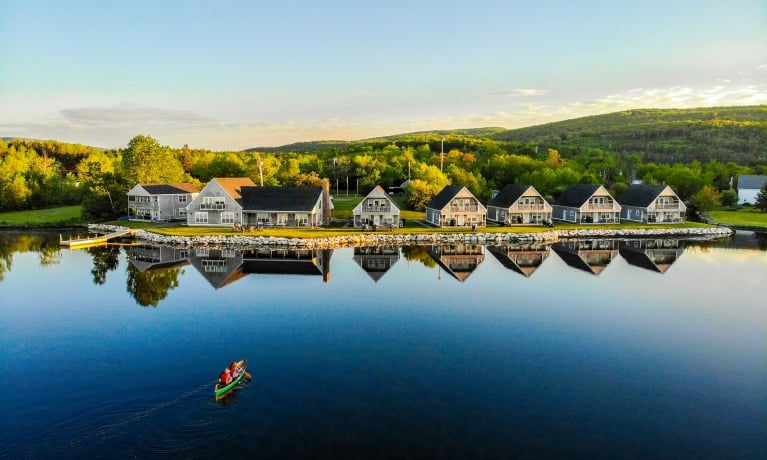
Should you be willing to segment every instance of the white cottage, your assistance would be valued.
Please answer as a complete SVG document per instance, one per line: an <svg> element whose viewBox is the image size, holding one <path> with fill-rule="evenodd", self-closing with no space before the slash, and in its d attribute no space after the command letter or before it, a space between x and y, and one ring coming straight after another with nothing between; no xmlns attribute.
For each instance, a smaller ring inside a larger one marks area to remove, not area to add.
<svg viewBox="0 0 767 460"><path fill-rule="evenodd" d="M761 189L767 181L767 175L740 175L738 178L738 204L744 204L748 203L752 205L756 203L756 197Z"/></svg>
<svg viewBox="0 0 767 460"><path fill-rule="evenodd" d="M399 226L400 220L400 209L396 202L387 194L381 186L376 186L353 210L354 227L358 228L367 225Z"/></svg>

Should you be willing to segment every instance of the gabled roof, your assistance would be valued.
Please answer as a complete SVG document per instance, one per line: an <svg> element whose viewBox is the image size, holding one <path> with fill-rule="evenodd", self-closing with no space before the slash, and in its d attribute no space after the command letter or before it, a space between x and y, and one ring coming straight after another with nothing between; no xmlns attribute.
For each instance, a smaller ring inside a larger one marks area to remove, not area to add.
<svg viewBox="0 0 767 460"><path fill-rule="evenodd" d="M622 205L640 207L649 207L667 187L666 185L656 185L642 184L640 185L631 185L621 197L618 201Z"/></svg>
<svg viewBox="0 0 767 460"><path fill-rule="evenodd" d="M567 265L587 272L599 276L613 260L613 256L618 254L618 250L612 248L592 249L580 249L580 241L573 243L564 243L561 241L552 244L551 248ZM599 258L590 257L586 254L610 254L609 260L603 260Z"/></svg>
<svg viewBox="0 0 767 460"><path fill-rule="evenodd" d="M293 212L300 211L311 212L314 208L322 193L322 187L268 187L248 186L241 189L242 193L243 207L243 211L280 211Z"/></svg>
<svg viewBox="0 0 767 460"><path fill-rule="evenodd" d="M460 192L466 187L458 185L451 185L443 188L437 196L432 199L430 203L426 205L427 208L438 209L442 209L449 204L452 199ZM467 190L467 192L472 193Z"/></svg>
<svg viewBox="0 0 767 460"><path fill-rule="evenodd" d="M175 183L173 184L140 184L138 185L151 195L167 195L176 194L197 193L201 192L198 188L192 184L184 183Z"/></svg>
<svg viewBox="0 0 767 460"><path fill-rule="evenodd" d="M393 210L399 211L400 209L398 205L384 190L379 184L373 189L354 207L353 212L359 212L364 209L364 205L365 199L372 198L378 198L387 200L391 205Z"/></svg>
<svg viewBox="0 0 767 460"><path fill-rule="evenodd" d="M490 200L487 206L494 206L503 208L507 208L513 205L532 185L511 184L507 184L497 196Z"/></svg>
<svg viewBox="0 0 767 460"><path fill-rule="evenodd" d="M575 207L579 207L586 203L590 197L600 189L601 185L585 184L576 184L568 187L563 194L558 197L554 204L560 206Z"/></svg>
<svg viewBox="0 0 767 460"><path fill-rule="evenodd" d="M217 178L211 179L216 181L232 198L236 200L241 200L242 196L240 191L242 187L255 186L255 184L250 178L246 177L242 177L238 178Z"/></svg>
<svg viewBox="0 0 767 460"><path fill-rule="evenodd" d="M365 198L372 198L379 197L388 200L396 209L400 209L396 202L392 199L380 185L378 185L368 193Z"/></svg>
<svg viewBox="0 0 767 460"><path fill-rule="evenodd" d="M646 252L642 250L633 250L623 247L619 247L619 253L629 264L652 271L660 273L664 273L668 268L670 264L665 265L662 267L658 265L652 260L650 258Z"/></svg>
<svg viewBox="0 0 767 460"><path fill-rule="evenodd" d="M738 189L761 189L767 181L767 175L740 175L738 178Z"/></svg>

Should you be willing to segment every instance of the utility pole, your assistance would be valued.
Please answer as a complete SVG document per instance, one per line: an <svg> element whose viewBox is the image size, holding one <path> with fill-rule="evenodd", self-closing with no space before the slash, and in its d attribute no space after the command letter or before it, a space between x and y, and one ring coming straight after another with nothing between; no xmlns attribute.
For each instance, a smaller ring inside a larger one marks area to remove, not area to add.
<svg viewBox="0 0 767 460"><path fill-rule="evenodd" d="M260 184L262 188L264 186L263 175L263 164L260 153L258 153L258 160L260 179Z"/></svg>
<svg viewBox="0 0 767 460"><path fill-rule="evenodd" d="M441 145L440 164L440 172L444 171L443 170L443 166L444 148L444 137L442 137Z"/></svg>

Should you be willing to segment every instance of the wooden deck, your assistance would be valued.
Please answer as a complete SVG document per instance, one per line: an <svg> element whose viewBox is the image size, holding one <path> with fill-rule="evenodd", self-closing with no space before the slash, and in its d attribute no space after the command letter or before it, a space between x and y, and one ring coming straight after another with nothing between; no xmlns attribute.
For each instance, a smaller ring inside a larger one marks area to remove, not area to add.
<svg viewBox="0 0 767 460"><path fill-rule="evenodd" d="M78 248L89 247L107 244L109 240L131 235L133 234L133 230L129 229L127 230L119 231L104 235L82 238L78 238L60 241L60 246L71 248Z"/></svg>

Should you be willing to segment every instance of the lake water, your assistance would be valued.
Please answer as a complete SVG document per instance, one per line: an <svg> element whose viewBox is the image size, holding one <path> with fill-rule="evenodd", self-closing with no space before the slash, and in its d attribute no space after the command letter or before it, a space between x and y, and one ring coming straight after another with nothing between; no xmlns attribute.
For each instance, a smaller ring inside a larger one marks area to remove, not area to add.
<svg viewBox="0 0 767 460"><path fill-rule="evenodd" d="M549 246L354 248L309 252L272 250L209 250L116 246L77 250L59 250L57 234L0 232L0 458L219 458L227 451L253 458L767 458L767 244L750 233L715 241L642 240L586 240ZM247 356L252 380L222 401L215 401L212 390L218 374L231 360Z"/></svg>

